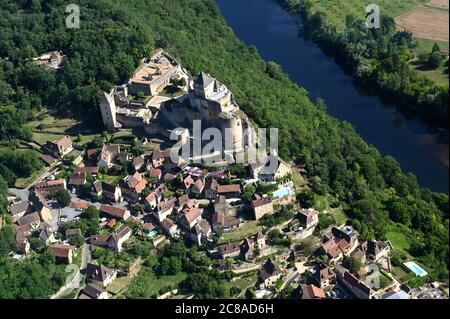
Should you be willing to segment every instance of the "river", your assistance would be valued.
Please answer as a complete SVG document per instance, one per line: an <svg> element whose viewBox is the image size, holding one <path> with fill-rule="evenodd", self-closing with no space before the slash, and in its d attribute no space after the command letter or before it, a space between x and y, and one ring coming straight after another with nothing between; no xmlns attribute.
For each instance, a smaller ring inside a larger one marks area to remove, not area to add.
<svg viewBox="0 0 450 319"><path fill-rule="evenodd" d="M417 177L420 185L435 191L449 193L449 180L448 176L449 164L448 131L431 129L419 119L403 115L391 106L383 104L378 97L362 95L356 88L351 78L334 61L328 57L313 43L298 36L298 23L300 18L292 16L278 5L277 0L216 0L221 12L238 37L247 44L256 46L261 56L267 61L271 60L281 65L292 80L308 91L312 101L319 97L325 100L329 114L341 120L348 121L367 142L373 145L384 155L391 155L399 161L404 171L414 173Z"/></svg>

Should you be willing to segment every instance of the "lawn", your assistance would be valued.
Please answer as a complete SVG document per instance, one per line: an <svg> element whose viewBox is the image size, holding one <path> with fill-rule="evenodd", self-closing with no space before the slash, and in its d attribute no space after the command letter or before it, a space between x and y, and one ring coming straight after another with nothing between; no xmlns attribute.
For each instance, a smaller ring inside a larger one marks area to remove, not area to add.
<svg viewBox="0 0 450 319"><path fill-rule="evenodd" d="M297 191L302 189L306 187L307 186L305 181L298 168L293 166L292 169L292 180Z"/></svg>
<svg viewBox="0 0 450 319"><path fill-rule="evenodd" d="M114 295L118 295L119 293L123 293L125 289L129 286L132 280L133 279L128 276L123 276L125 277L120 277L114 280L107 288L108 293L110 293Z"/></svg>
<svg viewBox="0 0 450 319"><path fill-rule="evenodd" d="M118 184L123 178L123 177L119 175L120 176L115 175L101 174L98 178L105 182L113 186L119 185Z"/></svg>
<svg viewBox="0 0 450 319"><path fill-rule="evenodd" d="M407 252L410 247L410 245L407 236L403 233L397 230L397 231L390 229L386 234L387 239L390 241L394 248L395 249L402 250L406 252Z"/></svg>
<svg viewBox="0 0 450 319"><path fill-rule="evenodd" d="M252 287L255 283L257 279L256 280L256 275L251 276L238 278L234 280L227 283L227 288L230 289L234 287L239 288L241 291L241 293L245 292L245 291L248 287ZM231 296L234 297L236 296Z"/></svg>
<svg viewBox="0 0 450 319"><path fill-rule="evenodd" d="M418 60L413 60L410 64L411 68L415 69L418 72L427 78L439 84L448 85L449 77L445 72L445 68L443 65L435 70L429 70L422 67L413 63ZM417 56L422 53L430 53L435 43L437 43L441 50L448 51L449 49L449 42L443 41L432 40L422 39L417 39L418 46L413 49L413 53Z"/></svg>
<svg viewBox="0 0 450 319"><path fill-rule="evenodd" d="M261 231L262 227L257 225L257 221L246 221L243 226L231 232L225 233L222 236L219 241L219 244L242 240L246 237L254 235L260 231Z"/></svg>
<svg viewBox="0 0 450 319"><path fill-rule="evenodd" d="M330 213L335 217L337 225L339 226L343 225L347 222L348 218L343 211L342 208L333 208L335 209L330 209Z"/></svg>
<svg viewBox="0 0 450 319"><path fill-rule="evenodd" d="M183 272L180 272L174 275L168 276L163 276L159 278L148 268L143 267L137 276L136 276L131 284L129 292L128 292L132 298L148 299L155 295L159 295L160 290L163 288L168 288L175 287L187 277L187 274Z"/></svg>
<svg viewBox="0 0 450 319"><path fill-rule="evenodd" d="M415 274L406 271L406 270L401 267L394 267L393 265L391 273L400 283L404 283L408 281L415 276L413 275Z"/></svg>

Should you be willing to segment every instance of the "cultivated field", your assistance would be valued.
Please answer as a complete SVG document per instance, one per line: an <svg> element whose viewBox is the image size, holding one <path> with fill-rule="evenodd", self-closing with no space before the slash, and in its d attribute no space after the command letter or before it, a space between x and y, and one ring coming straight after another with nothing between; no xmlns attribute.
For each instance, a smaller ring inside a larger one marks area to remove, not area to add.
<svg viewBox="0 0 450 319"><path fill-rule="evenodd" d="M332 0L334 1L326 0L311 0L313 11L318 11L326 15L329 21L339 29L343 29L345 26L346 15L353 15L362 19L366 16L365 8L370 4L375 4L379 6L381 14L393 18L402 14L410 11L426 3L426 0Z"/></svg>
<svg viewBox="0 0 450 319"><path fill-rule="evenodd" d="M449 0L432 0L427 3L428 6L431 6L439 8L449 9Z"/></svg>
<svg viewBox="0 0 450 319"><path fill-rule="evenodd" d="M396 25L401 30L412 32L415 37L421 39L429 39L445 41L449 41L449 32L448 28L449 22L449 15L448 11L440 9L436 9L429 7L422 7L424 8L419 8L395 18Z"/></svg>

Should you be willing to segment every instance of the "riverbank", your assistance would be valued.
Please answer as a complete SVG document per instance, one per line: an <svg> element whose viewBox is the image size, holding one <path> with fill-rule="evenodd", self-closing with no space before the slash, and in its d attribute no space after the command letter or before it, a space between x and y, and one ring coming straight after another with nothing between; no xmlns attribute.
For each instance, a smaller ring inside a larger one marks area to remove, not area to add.
<svg viewBox="0 0 450 319"><path fill-rule="evenodd" d="M410 60L414 58L413 49L417 43L409 34L397 32L393 18L382 16L381 27L376 33L360 26L365 22L358 17L348 18L345 24L337 31L337 25L328 21L328 17L314 7L310 0L276 0L293 15L299 14L302 18L301 35L307 39L312 39L324 52L332 57L347 73L352 75L355 82L359 89L373 95L377 95L403 112L419 116L429 127L438 128L448 128L448 85L441 85L429 80L410 67Z"/></svg>
<svg viewBox="0 0 450 319"><path fill-rule="evenodd" d="M364 140L378 149L382 155L391 155L399 161L404 172L411 172L416 175L420 185L436 191L448 193L448 135L446 131L434 129L410 112L402 112L375 96L364 94L357 89L351 76L345 73L339 65L322 51L314 42L305 40L298 36L298 24L301 24L301 18L290 14L280 6L277 0L248 0L244 2L236 0L217 0L223 14L237 36L267 61L275 61L298 86L306 90L310 99L315 102L331 116L351 125ZM303 132L309 124L309 116L302 113L295 116L301 124L297 132ZM291 104L284 94L280 96L281 100L273 102L277 104ZM270 97L279 93L269 87ZM242 84L233 89L238 93L242 88ZM283 114L287 117L287 108L283 105ZM306 137L309 133L299 133ZM320 99L326 102L321 104ZM244 107L247 103L241 103Z"/></svg>

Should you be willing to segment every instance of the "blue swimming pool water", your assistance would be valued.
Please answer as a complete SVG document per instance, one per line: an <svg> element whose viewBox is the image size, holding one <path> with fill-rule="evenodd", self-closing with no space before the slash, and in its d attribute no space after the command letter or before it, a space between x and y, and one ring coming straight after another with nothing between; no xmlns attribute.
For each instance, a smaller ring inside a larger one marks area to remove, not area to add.
<svg viewBox="0 0 450 319"><path fill-rule="evenodd" d="M287 188L283 188L278 190L273 193L273 197L276 198L282 198L288 196L292 194L292 189L288 187Z"/></svg>
<svg viewBox="0 0 450 319"><path fill-rule="evenodd" d="M153 230L149 232L148 237L151 239L155 238L158 234L159 233L155 230Z"/></svg>
<svg viewBox="0 0 450 319"><path fill-rule="evenodd" d="M418 265L416 263L412 262L408 262L404 264L406 265L405 266L413 272L416 276L423 277L427 275L428 273Z"/></svg>

